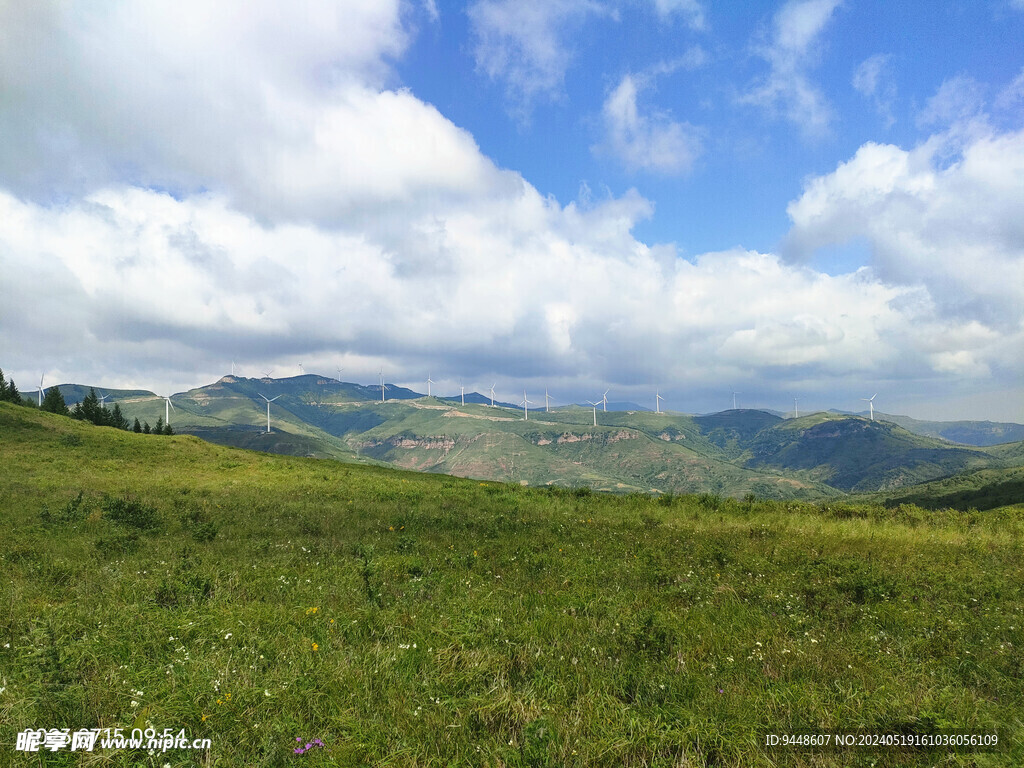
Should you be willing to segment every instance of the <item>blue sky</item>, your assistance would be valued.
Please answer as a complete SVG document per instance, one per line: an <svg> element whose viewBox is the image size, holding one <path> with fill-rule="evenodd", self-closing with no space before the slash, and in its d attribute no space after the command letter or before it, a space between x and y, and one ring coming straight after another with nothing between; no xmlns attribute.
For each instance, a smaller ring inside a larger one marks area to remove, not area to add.
<svg viewBox="0 0 1024 768"><path fill-rule="evenodd" d="M566 202L577 198L584 183L594 195L619 194L634 186L655 203L658 213L635 228L638 237L648 242L674 242L687 254L737 246L772 251L790 228L785 205L799 195L804 177L828 173L869 140L911 147L932 134L918 123L921 112L945 81L958 77L973 78L982 98L1009 84L1021 73L1024 15L1009 3L825 2L828 16L799 67L831 116L819 134L801 130L801 113L789 115L783 103L767 109L743 100L772 69L757 49L771 43L774 22L783 2L702 4L703 27L694 30L685 12L660 17L653 3L609 3L605 13L595 4L567 2L566 6L596 6L552 27L566 59L555 86L518 99L501 73L491 76L479 65L482 34L461 3L439 3L439 21L424 24L409 51L396 67L399 82L471 132L484 153L502 166L520 171L539 191ZM611 151L603 151L602 107L610 92L628 75L648 81L637 102L642 112L663 114L667 120L690 123L699 131L701 150L690 171L629 168ZM875 77L865 74L860 91L853 84L858 67L876 57ZM1019 109L1002 117L1009 126L1021 117Z"/></svg>
<svg viewBox="0 0 1024 768"><path fill-rule="evenodd" d="M702 0L473 0L462 4L425 0L313 0L298 7L227 1L220 3L32 3L0 7L0 270L0 365L19 382L45 380L178 391L213 381L235 364L243 374L318 372L370 383L382 367L389 381L420 388L430 372L442 392L496 387L500 396L548 387L559 402L580 402L610 387L610 397L652 405L655 386L682 412L728 408L734 387L748 407L853 409L876 391L878 409L921 417L1024 420L1024 7L1020 0L917 3L815 0L718 4Z"/></svg>

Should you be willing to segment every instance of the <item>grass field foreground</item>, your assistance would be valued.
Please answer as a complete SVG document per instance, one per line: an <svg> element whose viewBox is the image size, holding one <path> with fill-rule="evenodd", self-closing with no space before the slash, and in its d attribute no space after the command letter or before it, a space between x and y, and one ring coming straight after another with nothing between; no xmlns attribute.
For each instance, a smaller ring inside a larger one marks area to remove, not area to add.
<svg viewBox="0 0 1024 768"><path fill-rule="evenodd" d="M396 766L995 766L1024 764L1024 664L1022 660L1024 556L1020 505L979 513L828 503L733 501L709 495L659 498L538 489L255 453L208 445L195 438L134 435L0 403L0 764L175 766L379 765ZM212 739L208 751L15 754L15 734L27 728L129 728L137 724ZM1000 736L995 750L882 748L811 749L765 746L768 733L930 734L945 731ZM324 745L294 752L315 738Z"/></svg>

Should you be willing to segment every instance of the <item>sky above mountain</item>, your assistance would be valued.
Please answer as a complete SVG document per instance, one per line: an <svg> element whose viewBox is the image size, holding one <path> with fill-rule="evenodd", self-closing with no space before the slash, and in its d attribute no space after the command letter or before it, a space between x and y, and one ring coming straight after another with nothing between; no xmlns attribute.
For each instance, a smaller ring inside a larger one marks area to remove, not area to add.
<svg viewBox="0 0 1024 768"><path fill-rule="evenodd" d="M626 0L346 0L302 2L0 3L0 365L27 392L40 380L174 392L207 383L235 368L242 375L321 373L367 384L384 377L422 391L429 373L441 393L495 388L501 399L547 387L559 403L608 397L653 405L659 387L669 409L696 412L730 408L734 389L742 407L859 410L873 393L877 409L924 418L1024 418L1024 1L953 2Z"/></svg>

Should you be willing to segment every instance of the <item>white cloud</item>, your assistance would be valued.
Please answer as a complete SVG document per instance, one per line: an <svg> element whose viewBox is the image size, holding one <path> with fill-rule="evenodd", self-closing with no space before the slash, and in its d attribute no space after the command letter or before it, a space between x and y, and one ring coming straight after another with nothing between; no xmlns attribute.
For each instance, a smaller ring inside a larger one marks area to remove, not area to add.
<svg viewBox="0 0 1024 768"><path fill-rule="evenodd" d="M1024 104L1024 69L1023 67L1012 82L1001 90L998 95L995 102L997 108L1003 110L1010 111L1019 105Z"/></svg>
<svg viewBox="0 0 1024 768"><path fill-rule="evenodd" d="M19 370L29 359L10 347L14 338L33 337L32 361L59 361L80 378L101 374L109 385L133 382L168 367L178 388L213 377L233 358L250 374L304 359L308 370L331 370L339 359L355 380L370 381L381 364L397 379L426 365L459 370L469 379L508 375L527 382L542 376L577 382L673 380L687 386L716 386L726 377L773 376L791 368L843 387L847 378L895 370L977 370L1006 337L975 321L941 320L916 288L887 286L865 272L833 277L782 262L774 255L743 251L704 254L691 262L668 258L634 239L630 229L652 208L636 193L588 207L560 206L523 184L516 195L449 208L443 221L428 215L407 222L401 255L364 228L321 229L312 224L261 224L210 193L177 201L166 194L129 187L107 188L71 205L47 207L0 195L0 267L5 275L0 323L7 331L0 353ZM62 319L49 331L47 311Z"/></svg>
<svg viewBox="0 0 1024 768"><path fill-rule="evenodd" d="M845 387L859 377L1020 372L1021 337L1012 302L1019 302L1021 225L1015 209L1024 172L1020 134L992 135L969 145L955 164L938 168L933 150L869 146L832 176L813 182L792 209L795 243L807 250L857 228L873 239L880 254L875 270L831 277L767 254L738 250L678 260L671 245L648 246L633 230L654 208L637 192L564 205L542 195L517 173L496 168L467 133L409 92L389 86L388 62L407 44L396 1L309 6L301 18L283 20L273 6L246 14L248 6L153 4L106 7L28 4L0 5L0 29L13 31L0 51L5 97L0 102L0 362L21 381L46 376L101 384L180 390L222 374L233 358L250 375L301 359L309 370L332 371L340 363L354 380L371 381L382 364L392 381L443 365L467 378L561 379L568 386L661 380L690 388L797 374L819 387ZM689 126L638 105L642 83L626 77L608 99L609 144L637 169L682 172L700 149ZM785 35L799 47L808 32ZM976 269L961 275L967 257Z"/></svg>
<svg viewBox="0 0 1024 768"><path fill-rule="evenodd" d="M932 338L921 336L915 345L928 365L936 372L975 376L1024 374L1024 226L1020 214L1020 200L1024 199L1024 132L971 135L953 159L944 154L951 144L948 136L936 136L910 152L891 145L865 144L854 157L831 173L808 182L801 197L787 208L793 223L786 252L799 259L809 259L818 248L856 238L866 238L872 250L871 271L887 284L923 291L915 311L927 326L935 328Z"/></svg>
<svg viewBox="0 0 1024 768"><path fill-rule="evenodd" d="M740 102L755 105L781 114L799 127L806 136L814 138L826 133L833 118L833 112L820 90L811 82L808 71L816 56L820 36L841 0L789 0L775 15L768 39L755 47L755 52L769 64L769 72L761 78L740 98Z"/></svg>
<svg viewBox="0 0 1024 768"><path fill-rule="evenodd" d="M881 117L887 128L896 123L892 111L896 96L896 87L887 71L891 58L888 54L875 54L862 62L853 73L852 84L854 89L873 102L876 110Z"/></svg>
<svg viewBox="0 0 1024 768"><path fill-rule="evenodd" d="M668 18L677 14L685 17L690 27L695 30L702 31L707 28L707 24L703 6L698 0L654 0L655 9L660 16Z"/></svg>
<svg viewBox="0 0 1024 768"><path fill-rule="evenodd" d="M467 9L474 38L474 55L477 68L491 78L504 81L512 107L520 117L527 117L535 98L555 99L561 95L566 71L572 61L573 47L567 36L569 31L590 15L611 13L610 9L595 0L478 0Z"/></svg>
<svg viewBox="0 0 1024 768"><path fill-rule="evenodd" d="M628 169L670 174L684 173L690 170L701 149L699 131L689 124L673 121L667 114L654 112L642 114L637 105L638 92L645 84L643 78L626 75L608 96L603 107L603 116L606 132L606 146Z"/></svg>
<svg viewBox="0 0 1024 768"><path fill-rule="evenodd" d="M965 123L981 115L985 106L984 88L979 82L966 75L958 75L943 82L937 92L929 98L917 119L918 125L945 127L952 125Z"/></svg>

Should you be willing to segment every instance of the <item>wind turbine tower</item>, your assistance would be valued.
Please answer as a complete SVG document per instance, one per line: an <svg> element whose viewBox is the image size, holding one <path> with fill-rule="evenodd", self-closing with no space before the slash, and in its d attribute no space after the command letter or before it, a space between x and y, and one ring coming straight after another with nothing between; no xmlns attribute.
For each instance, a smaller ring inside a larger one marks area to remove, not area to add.
<svg viewBox="0 0 1024 768"><path fill-rule="evenodd" d="M166 396L163 398L165 401L165 424L170 425L169 414L170 410L174 410L174 407L170 399L170 396Z"/></svg>
<svg viewBox="0 0 1024 768"><path fill-rule="evenodd" d="M264 395L260 394L260 395L267 403L267 431L268 435L271 431L270 420L270 403L279 398L281 395L276 396L275 398L267 399Z"/></svg>
<svg viewBox="0 0 1024 768"><path fill-rule="evenodd" d="M431 387L432 383L434 383L431 378L429 372L427 381L428 387L428 397L431 397Z"/></svg>
<svg viewBox="0 0 1024 768"><path fill-rule="evenodd" d="M490 407L494 408L494 389L496 385L496 382L491 386L490 391Z"/></svg>
<svg viewBox="0 0 1024 768"><path fill-rule="evenodd" d="M733 403L733 410L737 410L738 409L737 402L737 395L741 393L735 391L731 391Z"/></svg>
<svg viewBox="0 0 1024 768"><path fill-rule="evenodd" d="M464 392L465 388L463 383L460 380L461 398L461 403L463 407L465 404L465 399Z"/></svg>
<svg viewBox="0 0 1024 768"><path fill-rule="evenodd" d="M524 408L524 421L528 419L528 405L534 403L528 400L526 391L524 388L524 399L521 404Z"/></svg>
<svg viewBox="0 0 1024 768"><path fill-rule="evenodd" d="M387 388L385 384L382 370L381 368L380 374L381 402L384 403L385 401L385 393L388 388Z"/></svg>
<svg viewBox="0 0 1024 768"><path fill-rule="evenodd" d="M870 398L862 398L860 399L869 403L869 409L870 419L873 423L873 401L877 395L877 392Z"/></svg>
<svg viewBox="0 0 1024 768"><path fill-rule="evenodd" d="M660 389L656 391L656 413L659 414L661 413L660 408L660 402L665 399L660 395Z"/></svg>
<svg viewBox="0 0 1024 768"><path fill-rule="evenodd" d="M41 374L40 383L38 389L38 406L41 408L42 399L44 390L43 385L43 380L44 376Z"/></svg>
<svg viewBox="0 0 1024 768"><path fill-rule="evenodd" d="M545 413L549 412L549 399L548 390L549 389L545 388Z"/></svg>
<svg viewBox="0 0 1024 768"><path fill-rule="evenodd" d="M794 418L799 418L798 403L798 402L797 398L794 398Z"/></svg>
<svg viewBox="0 0 1024 768"><path fill-rule="evenodd" d="M594 402L592 401L586 401L593 406L593 426L597 427L596 413L596 409L597 405L601 404L601 401Z"/></svg>
<svg viewBox="0 0 1024 768"><path fill-rule="evenodd" d="M602 401L603 411L606 412L607 410L607 395L610 389L606 389L602 396Z"/></svg>

